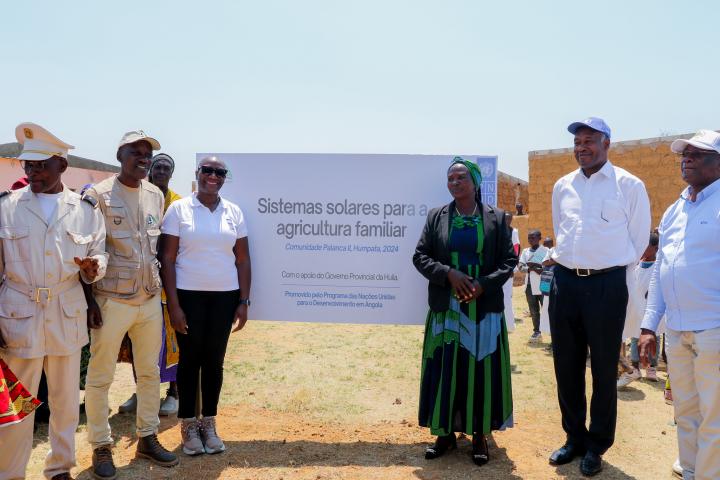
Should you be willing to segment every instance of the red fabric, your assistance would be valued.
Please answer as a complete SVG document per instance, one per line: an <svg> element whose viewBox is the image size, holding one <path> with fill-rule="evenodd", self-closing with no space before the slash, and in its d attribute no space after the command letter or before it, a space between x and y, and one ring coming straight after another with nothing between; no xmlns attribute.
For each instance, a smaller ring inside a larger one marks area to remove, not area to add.
<svg viewBox="0 0 720 480"><path fill-rule="evenodd" d="M4 360L0 359L0 428L9 425L17 423L21 421L33 412L42 402L32 396L28 390L20 383L15 375L10 369Z"/></svg>
<svg viewBox="0 0 720 480"><path fill-rule="evenodd" d="M18 180L12 184L11 189L12 190L17 190L29 185L29 182L27 177L23 177Z"/></svg>

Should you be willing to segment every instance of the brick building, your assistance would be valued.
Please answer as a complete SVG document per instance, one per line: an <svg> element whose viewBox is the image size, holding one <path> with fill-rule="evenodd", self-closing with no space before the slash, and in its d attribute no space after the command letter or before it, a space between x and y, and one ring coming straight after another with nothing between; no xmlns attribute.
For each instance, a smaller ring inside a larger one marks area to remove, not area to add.
<svg viewBox="0 0 720 480"><path fill-rule="evenodd" d="M498 207L515 214L515 206L518 201L523 205L525 213L529 212L529 195L528 182L502 172L498 172L498 194L497 192Z"/></svg>
<svg viewBox="0 0 720 480"><path fill-rule="evenodd" d="M618 142L611 144L609 159L615 165L625 169L640 178L645 183L651 203L652 225L657 226L662 215L670 204L678 198L679 194L686 186L680 175L680 169L677 156L670 151L670 143L677 138L689 139L693 134L680 135ZM524 230L537 228L541 230L544 236L553 236L551 196L554 184L562 176L578 168L571 148L549 150L533 151L528 153L529 169L529 201L532 206L532 213L525 219L519 219L519 225L513 225ZM526 233L520 231L521 243L526 244Z"/></svg>

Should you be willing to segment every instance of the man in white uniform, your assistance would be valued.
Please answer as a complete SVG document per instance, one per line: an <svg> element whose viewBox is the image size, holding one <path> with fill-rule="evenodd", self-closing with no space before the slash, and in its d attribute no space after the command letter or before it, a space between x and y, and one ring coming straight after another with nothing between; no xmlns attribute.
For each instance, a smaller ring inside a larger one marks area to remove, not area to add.
<svg viewBox="0 0 720 480"><path fill-rule="evenodd" d="M46 459L45 477L57 480L70 479L70 470L75 464L75 432L78 424L79 404L78 385L81 347L88 342L86 309L87 305L80 279L88 283L101 279L105 274L107 259L104 249L105 224L94 200L81 197L62 184L61 175L67 168L67 153L72 147L35 123L23 123L16 128L16 137L24 147L19 159L28 177L29 186L5 195L0 200L0 274L5 276L0 291L0 355L34 396L38 394L38 386L43 368L47 377L49 402L52 406L49 427L50 451ZM21 422L7 427L0 432L0 479L23 478L32 448L34 413Z"/></svg>

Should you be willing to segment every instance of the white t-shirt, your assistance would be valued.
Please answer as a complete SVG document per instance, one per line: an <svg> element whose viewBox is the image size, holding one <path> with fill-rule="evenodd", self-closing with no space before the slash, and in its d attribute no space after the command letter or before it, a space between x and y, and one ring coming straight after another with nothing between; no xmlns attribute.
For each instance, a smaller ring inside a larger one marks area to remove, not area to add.
<svg viewBox="0 0 720 480"><path fill-rule="evenodd" d="M531 286L532 295L542 295L540 288L540 274L532 271L528 271L527 263L542 263L547 255L548 249L540 244L537 249L533 252L530 247L524 249L521 254L519 260L519 267L522 272L529 272L525 279L525 286L529 282Z"/></svg>
<svg viewBox="0 0 720 480"><path fill-rule="evenodd" d="M213 213L193 195L176 201L171 204L165 214L161 229L162 233L179 237L179 248L176 260L176 285L178 289L202 291L231 291L239 288L238 277L233 250L236 240L247 236L247 229L241 209L236 205L222 198Z"/></svg>
<svg viewBox="0 0 720 480"><path fill-rule="evenodd" d="M46 222L49 222L57 207L62 196L62 192L54 194L38 193L36 195L44 214Z"/></svg>

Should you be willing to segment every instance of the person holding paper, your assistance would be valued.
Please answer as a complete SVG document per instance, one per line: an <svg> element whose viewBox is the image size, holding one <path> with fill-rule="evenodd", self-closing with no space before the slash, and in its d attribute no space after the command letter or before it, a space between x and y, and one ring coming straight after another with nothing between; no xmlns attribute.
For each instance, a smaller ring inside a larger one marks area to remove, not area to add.
<svg viewBox="0 0 720 480"><path fill-rule="evenodd" d="M533 333L529 339L529 343L537 343L542 341L542 336L540 330L540 312L543 301L543 296L540 290L540 279L543 268L542 263L549 250L540 244L541 234L540 230L531 230L528 234L528 240L530 247L524 249L519 259L519 270L527 273L525 280L525 292L533 324Z"/></svg>
<svg viewBox="0 0 720 480"><path fill-rule="evenodd" d="M486 436L494 430L502 430L513 425L509 348L504 315L503 285L512 274L517 261L505 215L500 209L481 203L479 193L481 174L476 164L456 156L447 173L447 185L453 200L447 205L431 209L412 261L418 271L429 280L428 291L429 312L427 316L423 349L419 410L419 425L429 427L432 434L437 436L435 443L426 449L425 459L435 459L456 446L455 431L472 435L472 459L478 466L487 463L489 458Z"/></svg>

